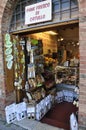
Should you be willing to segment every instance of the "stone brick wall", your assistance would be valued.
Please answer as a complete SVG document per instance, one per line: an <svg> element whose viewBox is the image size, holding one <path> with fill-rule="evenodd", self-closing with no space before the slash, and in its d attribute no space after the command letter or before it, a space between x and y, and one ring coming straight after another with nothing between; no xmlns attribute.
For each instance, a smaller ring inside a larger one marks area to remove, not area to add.
<svg viewBox="0 0 86 130"><path fill-rule="evenodd" d="M79 120L80 130L82 129L82 130L86 129L86 1L84 0L78 0L79 2L79 34L80 50L80 87L79 102Z"/></svg>
<svg viewBox="0 0 86 130"><path fill-rule="evenodd" d="M4 70L3 57L3 52L2 39L1 26L2 26L1 21L2 23L2 17L4 9L6 3L3 1L0 2L1 3L0 6L0 115L3 116L4 115L4 111L5 99L5 83L4 74Z"/></svg>
<svg viewBox="0 0 86 130"><path fill-rule="evenodd" d="M13 11L14 5L16 4L17 0L1 0L0 3L0 116L2 117L6 117L4 116L5 112L4 109L5 111L5 106L10 104L10 103L14 102L16 98L14 97L16 97L14 91L13 91L9 93L7 93L6 82L6 74L4 64L4 52L3 54L4 50L4 47L3 36L8 29L9 29L9 25L11 17L11 15Z"/></svg>

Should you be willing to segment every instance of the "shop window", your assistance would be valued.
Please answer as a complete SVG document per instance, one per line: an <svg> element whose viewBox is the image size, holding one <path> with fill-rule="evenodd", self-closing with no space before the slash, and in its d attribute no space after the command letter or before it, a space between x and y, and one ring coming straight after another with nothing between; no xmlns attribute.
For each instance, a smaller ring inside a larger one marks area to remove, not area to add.
<svg viewBox="0 0 86 130"><path fill-rule="evenodd" d="M65 11L63 12L62 13L62 20L64 20L69 19L70 15L69 11Z"/></svg>
<svg viewBox="0 0 86 130"><path fill-rule="evenodd" d="M13 32L16 28L16 24L11 24L11 29Z"/></svg>
<svg viewBox="0 0 86 130"><path fill-rule="evenodd" d="M61 2L68 2L70 0L61 0Z"/></svg>
<svg viewBox="0 0 86 130"><path fill-rule="evenodd" d="M20 12L20 5L17 5L16 10L15 12L18 13Z"/></svg>
<svg viewBox="0 0 86 130"><path fill-rule="evenodd" d="M23 22L25 17L25 12L22 12L22 16Z"/></svg>
<svg viewBox="0 0 86 130"><path fill-rule="evenodd" d="M78 11L75 7L75 9L71 9L71 18L76 18L77 15L78 17Z"/></svg>
<svg viewBox="0 0 86 130"><path fill-rule="evenodd" d="M21 27L20 22L17 22L16 25L16 29L19 29Z"/></svg>
<svg viewBox="0 0 86 130"><path fill-rule="evenodd" d="M76 19L74 18L78 19L78 4L77 0L52 0L52 16L53 14L52 18L53 17L52 21L51 21L44 23L45 22L41 23L40 22L40 26L43 24L49 24L47 23L51 24L56 22L60 22L58 21L63 22L65 20L72 20L73 18ZM16 25L16 24L20 22L20 25L18 26L22 25L26 28L31 28L29 27L31 26L27 26L23 23L25 23L25 6L28 5L26 6L31 5L42 1L46 1L44 0L19 0L19 1L14 11L11 22L10 27L10 31L13 31L13 23L15 27ZM35 26L39 26L39 24L36 24ZM34 26L35 25L30 25L32 26L31 27ZM15 29L14 30L15 32Z"/></svg>
<svg viewBox="0 0 86 130"><path fill-rule="evenodd" d="M24 2L21 6L21 11L25 11L26 2Z"/></svg>
<svg viewBox="0 0 86 130"><path fill-rule="evenodd" d="M57 0L57 3L56 1L54 5L53 3L53 8L54 12L59 12L60 10L60 4Z"/></svg>
<svg viewBox="0 0 86 130"><path fill-rule="evenodd" d="M11 23L12 25L15 21L15 15L13 15Z"/></svg>
<svg viewBox="0 0 86 130"><path fill-rule="evenodd" d="M20 2L25 2L25 0L20 0Z"/></svg>
<svg viewBox="0 0 86 130"><path fill-rule="evenodd" d="M67 2L62 2L61 6L62 10L68 10L70 8L70 4L68 0Z"/></svg>
<svg viewBox="0 0 86 130"><path fill-rule="evenodd" d="M17 14L16 17L16 18L17 23L20 19L20 14Z"/></svg>
<svg viewBox="0 0 86 130"><path fill-rule="evenodd" d="M37 0L37 2L40 2L44 0L42 0Z"/></svg>
<svg viewBox="0 0 86 130"><path fill-rule="evenodd" d="M60 13L58 12L57 11L56 15L53 16L53 17L56 21L60 21Z"/></svg>
<svg viewBox="0 0 86 130"><path fill-rule="evenodd" d="M78 1L74 0L71 0L71 8L75 8L78 7Z"/></svg>

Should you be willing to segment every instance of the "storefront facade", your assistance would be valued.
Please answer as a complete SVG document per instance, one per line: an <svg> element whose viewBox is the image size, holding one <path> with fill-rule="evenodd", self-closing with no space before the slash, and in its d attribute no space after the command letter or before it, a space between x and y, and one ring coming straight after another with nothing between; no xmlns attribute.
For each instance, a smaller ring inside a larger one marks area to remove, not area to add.
<svg viewBox="0 0 86 130"><path fill-rule="evenodd" d="M15 7L18 1L19 0L12 0L8 1L6 0L2 0L0 8L0 24L1 28L0 35L1 35L0 42L1 49L0 54L1 55L0 58L1 61L0 66L0 72L1 70L0 77L1 77L0 82L0 114L3 118L4 114L4 109L7 105L12 103L12 102L16 101L16 95L14 89L12 79L13 81L13 74L12 76L13 70L9 71L10 70L6 70L6 64L4 60L4 35L8 30L9 32L9 26L11 22L11 18ZM80 91L79 96L79 124L82 128L80 129L82 129L86 128L86 98L86 84L85 86L86 80L86 66L85 68L86 62L86 53L85 51L86 47L85 43L86 39L85 37L86 33L85 27L86 29L86 22L85 18L86 12L86 4L85 0L78 0L79 12L79 41L80 45L79 49L80 55L80 63L79 84ZM14 31L16 35L16 32L18 28L12 28L15 30L11 30L11 32ZM42 28L43 23L40 27L42 27L39 29L43 29ZM28 28L33 31L35 29ZM63 22L64 26L66 23L67 22ZM50 26L52 26L48 24L48 28ZM53 23L53 27L54 25L56 23ZM19 32L22 32L22 29L21 31ZM24 31L24 28L23 30ZM10 78L7 78L8 77Z"/></svg>

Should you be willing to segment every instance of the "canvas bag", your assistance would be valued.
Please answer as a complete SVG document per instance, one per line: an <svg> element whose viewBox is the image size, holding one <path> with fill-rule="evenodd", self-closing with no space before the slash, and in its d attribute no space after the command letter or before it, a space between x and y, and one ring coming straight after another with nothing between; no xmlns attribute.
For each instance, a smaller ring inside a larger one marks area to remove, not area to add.
<svg viewBox="0 0 86 130"><path fill-rule="evenodd" d="M73 112L70 116L70 130L78 130L78 123L75 115L74 114Z"/></svg>

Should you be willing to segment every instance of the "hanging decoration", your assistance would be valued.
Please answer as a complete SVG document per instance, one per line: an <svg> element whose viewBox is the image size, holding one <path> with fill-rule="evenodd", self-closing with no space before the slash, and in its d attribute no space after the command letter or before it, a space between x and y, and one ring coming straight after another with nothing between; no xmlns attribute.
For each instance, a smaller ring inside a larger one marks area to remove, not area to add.
<svg viewBox="0 0 86 130"><path fill-rule="evenodd" d="M13 59L12 50L13 52L12 48L13 44L12 43L11 38L9 33L6 33L5 36L5 57L6 55L5 59L6 63L8 69L11 70L13 65Z"/></svg>
<svg viewBox="0 0 86 130"><path fill-rule="evenodd" d="M18 90L23 88L23 84L25 76L25 57L24 50L24 46L20 44L20 41L18 36L17 36L13 38L13 42L14 54L14 77L15 77L14 81L14 85Z"/></svg>

